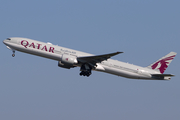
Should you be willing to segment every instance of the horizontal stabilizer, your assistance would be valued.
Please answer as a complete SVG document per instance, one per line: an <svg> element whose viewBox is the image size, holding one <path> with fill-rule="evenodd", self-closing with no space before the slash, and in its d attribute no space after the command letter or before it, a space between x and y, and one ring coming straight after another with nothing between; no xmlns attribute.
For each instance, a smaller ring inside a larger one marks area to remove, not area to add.
<svg viewBox="0 0 180 120"><path fill-rule="evenodd" d="M159 80L170 80L172 76L175 76L171 74L150 74L153 76L151 77Z"/></svg>
<svg viewBox="0 0 180 120"><path fill-rule="evenodd" d="M152 74L152 76L174 76L176 75L168 74Z"/></svg>

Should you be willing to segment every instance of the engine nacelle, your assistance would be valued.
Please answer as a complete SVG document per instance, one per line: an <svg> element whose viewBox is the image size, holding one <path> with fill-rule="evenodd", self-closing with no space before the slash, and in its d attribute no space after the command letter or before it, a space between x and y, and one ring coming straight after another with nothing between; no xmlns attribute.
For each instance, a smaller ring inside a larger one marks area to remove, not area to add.
<svg viewBox="0 0 180 120"><path fill-rule="evenodd" d="M61 59L61 63L71 65L77 64L78 63L77 58L77 57L71 55L63 54Z"/></svg>
<svg viewBox="0 0 180 120"><path fill-rule="evenodd" d="M61 61L58 62L58 66L61 67L69 69L74 67L74 65L78 63L77 58L77 57L65 54L63 54L61 58Z"/></svg>
<svg viewBox="0 0 180 120"><path fill-rule="evenodd" d="M64 68L69 69L75 67L72 65L67 65L60 62L62 61L59 61L58 64L58 66Z"/></svg>

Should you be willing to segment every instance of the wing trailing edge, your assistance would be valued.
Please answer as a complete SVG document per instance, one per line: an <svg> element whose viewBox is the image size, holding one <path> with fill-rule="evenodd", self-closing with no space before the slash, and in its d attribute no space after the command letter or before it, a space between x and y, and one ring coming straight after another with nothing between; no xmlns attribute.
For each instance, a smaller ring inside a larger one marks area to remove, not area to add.
<svg viewBox="0 0 180 120"><path fill-rule="evenodd" d="M112 57L113 56L118 55L116 54L124 53L122 52L117 52L113 53L100 55L88 56L80 57L76 58L78 59L78 61L82 62L93 63L91 64L99 63Z"/></svg>

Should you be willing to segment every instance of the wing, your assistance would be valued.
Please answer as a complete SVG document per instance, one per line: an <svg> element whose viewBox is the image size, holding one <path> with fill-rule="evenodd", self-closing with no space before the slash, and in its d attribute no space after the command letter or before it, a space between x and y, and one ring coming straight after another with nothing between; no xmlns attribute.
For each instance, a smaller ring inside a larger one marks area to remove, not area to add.
<svg viewBox="0 0 180 120"><path fill-rule="evenodd" d="M89 63L94 64L99 63L112 57L113 56L118 55L116 54L124 53L122 52L117 52L113 53L101 55L92 56L78 57L77 60L83 63Z"/></svg>

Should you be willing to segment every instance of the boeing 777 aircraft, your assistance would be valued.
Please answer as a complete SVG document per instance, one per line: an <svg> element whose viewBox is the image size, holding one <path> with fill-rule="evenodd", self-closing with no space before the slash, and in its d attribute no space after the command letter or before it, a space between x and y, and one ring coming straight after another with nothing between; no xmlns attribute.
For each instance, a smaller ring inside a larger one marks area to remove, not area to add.
<svg viewBox="0 0 180 120"><path fill-rule="evenodd" d="M165 56L158 60L152 64L146 67L142 67L130 64L115 60L109 59L110 58L118 54L122 53L124 52L116 52L108 54L99 55L95 55L74 50L66 48L51 44L52 43L46 43L26 38L15 37L11 38L8 38L2 42L7 46L8 49L12 50L13 54L12 55L14 58L15 54L16 49L18 51L27 53L47 58L58 61L58 66L63 68L67 68L68 69L76 67L80 67L80 75L86 76L88 77L92 74L92 70L104 72L128 78L135 79L157 80L170 80L173 75L171 74L163 74L166 69L171 62L173 60L177 53L173 52L171 52Z"/></svg>

